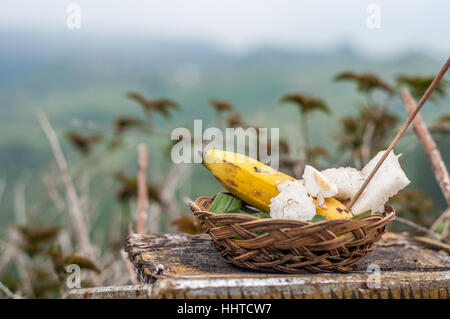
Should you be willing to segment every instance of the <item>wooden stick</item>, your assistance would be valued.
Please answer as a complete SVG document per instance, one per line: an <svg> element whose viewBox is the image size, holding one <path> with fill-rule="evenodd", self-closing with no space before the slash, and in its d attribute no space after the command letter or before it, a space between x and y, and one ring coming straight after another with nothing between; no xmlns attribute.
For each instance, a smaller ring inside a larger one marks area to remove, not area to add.
<svg viewBox="0 0 450 319"><path fill-rule="evenodd" d="M446 62L434 79L430 85L417 105L415 109L410 115L396 136L374 168L370 174L351 201L347 209L351 209L351 208L365 189L384 161L397 143L413 120L422 107L445 74L450 66L450 58L448 58Z"/></svg>
<svg viewBox="0 0 450 319"><path fill-rule="evenodd" d="M416 236L418 237L413 237L413 239L430 246L432 246L436 248L444 249L450 252L450 245L443 243L440 241L436 241L426 237Z"/></svg>
<svg viewBox="0 0 450 319"><path fill-rule="evenodd" d="M407 219L403 218L397 215L395 221L398 222L402 223L411 227L420 232L424 233L433 238L440 241L442 238L439 234L423 226L417 224Z"/></svg>
<svg viewBox="0 0 450 319"><path fill-rule="evenodd" d="M413 127L416 134L419 139L431 165L434 174L443 194L448 206L450 207L450 180L448 171L440 152L420 114L418 114L413 122ZM408 112L411 113L417 105L414 99L407 90L403 90L402 95L403 101ZM441 215L433 224L430 229L430 230L434 232L443 221L445 224L443 235L448 225L448 221L444 220L448 217L448 209L441 214Z"/></svg>
<svg viewBox="0 0 450 319"><path fill-rule="evenodd" d="M147 147L143 144L139 144L138 149L138 170L137 177L138 189L137 218L136 227L137 233L142 234L146 234L147 230L147 220L148 200L147 177L148 160Z"/></svg>
<svg viewBox="0 0 450 319"><path fill-rule="evenodd" d="M450 206L450 180L448 171L438 148L420 114L417 115L413 122L413 127L415 132L421 143L430 163L436 179L446 200L448 206ZM416 106L416 102L409 92L406 88L402 93L402 97L405 107L410 114L413 112Z"/></svg>

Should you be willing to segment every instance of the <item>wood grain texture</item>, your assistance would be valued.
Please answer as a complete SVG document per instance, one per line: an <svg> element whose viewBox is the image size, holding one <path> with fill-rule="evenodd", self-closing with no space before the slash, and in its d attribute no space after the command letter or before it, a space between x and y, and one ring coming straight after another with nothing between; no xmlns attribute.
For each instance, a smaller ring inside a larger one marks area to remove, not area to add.
<svg viewBox="0 0 450 319"><path fill-rule="evenodd" d="M153 285L144 285L90 288L86 289L75 289L69 294L69 298L78 299L130 299L150 298L155 299L196 299L200 298L229 299L241 298L266 299L449 299L450 271L434 271L432 272L382 272L380 278L380 286L372 288L367 287L368 274L362 273L347 274L335 273L295 275L268 275L244 274L205 276L187 276L168 278L157 280Z"/></svg>

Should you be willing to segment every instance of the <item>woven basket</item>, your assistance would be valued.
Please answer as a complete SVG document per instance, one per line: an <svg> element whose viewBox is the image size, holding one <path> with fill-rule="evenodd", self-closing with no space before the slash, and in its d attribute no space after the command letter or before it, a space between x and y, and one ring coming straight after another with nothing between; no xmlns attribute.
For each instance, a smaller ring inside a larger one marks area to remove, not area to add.
<svg viewBox="0 0 450 319"><path fill-rule="evenodd" d="M315 272L329 272L333 271L346 272L356 269L359 262L372 248L373 243L379 239L385 231L385 226L395 218L395 213L392 207L386 205L384 213L370 215L359 219L340 219L313 223L287 219L261 219L250 215L233 213L217 214L207 211L214 198L202 197L189 205L191 209L200 222L203 229L212 238L212 245L218 249L224 259L231 263L244 268L260 271L269 272L298 273L305 269Z"/></svg>

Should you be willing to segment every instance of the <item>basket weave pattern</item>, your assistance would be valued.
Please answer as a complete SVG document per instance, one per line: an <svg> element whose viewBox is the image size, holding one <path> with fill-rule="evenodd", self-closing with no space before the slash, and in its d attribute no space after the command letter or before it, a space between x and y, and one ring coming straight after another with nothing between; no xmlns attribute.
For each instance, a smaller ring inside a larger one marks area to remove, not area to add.
<svg viewBox="0 0 450 319"><path fill-rule="evenodd" d="M199 220L204 231L211 237L213 246L217 248L225 260L238 266L254 270L269 272L298 273L306 269L314 272L333 271L346 272L356 269L359 262L371 249L373 243L379 239L384 232L387 224L395 218L395 211L389 206L385 206L385 212L381 214L375 214L354 220L348 219L342 219L311 223L288 219L261 219L250 215L233 213L217 214L207 211L213 198L201 197L189 206Z"/></svg>

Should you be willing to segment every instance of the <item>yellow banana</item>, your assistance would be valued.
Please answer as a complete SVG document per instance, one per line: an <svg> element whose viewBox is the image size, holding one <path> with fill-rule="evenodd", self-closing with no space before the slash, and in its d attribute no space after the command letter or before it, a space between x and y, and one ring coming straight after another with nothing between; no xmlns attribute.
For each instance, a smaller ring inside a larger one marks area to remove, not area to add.
<svg viewBox="0 0 450 319"><path fill-rule="evenodd" d="M326 208L322 208L322 207L317 205L317 201L314 197L313 202L313 203L316 207L316 214L322 215L326 217L326 220L341 219L349 219L353 217L353 215L347 210L346 206L339 201L335 199L330 197L325 199L324 205L326 205Z"/></svg>
<svg viewBox="0 0 450 319"><path fill-rule="evenodd" d="M247 203L265 212L270 212L269 206L271 198L279 194L277 185L285 181L295 179L268 166L258 161L241 154L219 150L211 150L204 154L203 163L206 166L221 185L232 194Z"/></svg>
<svg viewBox="0 0 450 319"><path fill-rule="evenodd" d="M265 212L270 212L270 199L279 194L277 185L286 181L291 181L296 179L256 160L241 154L219 150L210 150L204 154L203 165L210 170L213 175L222 186L232 194L247 203ZM344 211L347 207L333 198L327 198L325 201L326 209L317 206L317 201L314 199L317 214L324 215L327 220L346 218L352 218L351 214Z"/></svg>

